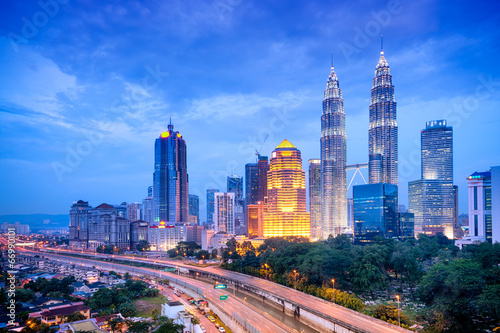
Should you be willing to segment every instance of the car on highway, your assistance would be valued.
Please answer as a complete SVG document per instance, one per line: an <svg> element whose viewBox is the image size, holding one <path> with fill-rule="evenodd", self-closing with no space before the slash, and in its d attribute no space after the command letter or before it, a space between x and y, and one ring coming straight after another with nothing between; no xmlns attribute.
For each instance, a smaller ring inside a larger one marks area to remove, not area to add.
<svg viewBox="0 0 500 333"><path fill-rule="evenodd" d="M223 327L219 327L219 332L224 333L226 332L224 328Z"/></svg>
<svg viewBox="0 0 500 333"><path fill-rule="evenodd" d="M172 301L171 297L167 297L167 301L169 302Z"/></svg>
<svg viewBox="0 0 500 333"><path fill-rule="evenodd" d="M212 323L215 322L215 318L213 316L209 316L208 318Z"/></svg>
<svg viewBox="0 0 500 333"><path fill-rule="evenodd" d="M206 328L205 330L204 326L200 325L201 331L204 333L206 333Z"/></svg>

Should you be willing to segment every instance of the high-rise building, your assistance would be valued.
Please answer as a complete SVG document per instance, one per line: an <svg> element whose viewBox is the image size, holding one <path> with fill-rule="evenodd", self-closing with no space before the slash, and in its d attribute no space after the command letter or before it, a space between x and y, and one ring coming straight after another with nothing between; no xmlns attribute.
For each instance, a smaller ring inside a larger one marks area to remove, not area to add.
<svg viewBox="0 0 500 333"><path fill-rule="evenodd" d="M168 126L168 131L161 133L161 135L155 142L155 163L153 195L154 197L154 215L155 223L162 221L172 223L188 221L189 206L188 199L188 184L186 144L180 133L173 130L174 126L170 123Z"/></svg>
<svg viewBox="0 0 500 333"><path fill-rule="evenodd" d="M398 213L399 223L399 235L400 239L414 238L414 213L400 212Z"/></svg>
<svg viewBox="0 0 500 333"><path fill-rule="evenodd" d="M500 166L493 166L490 171L482 172L475 172L467 178L468 184L469 229L469 236L459 240L455 241L455 245L461 247L465 245L487 242L494 243L500 241Z"/></svg>
<svg viewBox="0 0 500 333"><path fill-rule="evenodd" d="M77 200L79 201L74 202L70 210L69 237L69 245L70 247L83 249L87 248L88 236L88 228L89 222L91 215L92 208L89 203L82 200Z"/></svg>
<svg viewBox="0 0 500 333"><path fill-rule="evenodd" d="M302 169L302 161L300 151L288 141L284 140L272 153L267 183L268 189L268 205L267 212L264 213L263 230L263 237L299 236L310 237L310 218L309 214L306 210L306 200L305 173Z"/></svg>
<svg viewBox="0 0 500 333"><path fill-rule="evenodd" d="M239 200L243 199L243 177L239 177L235 175L231 176L227 176L227 192L230 193L235 193L235 200Z"/></svg>
<svg viewBox="0 0 500 333"><path fill-rule="evenodd" d="M309 210L310 214L311 234L311 239L316 240L321 237L321 159L309 159Z"/></svg>
<svg viewBox="0 0 500 333"><path fill-rule="evenodd" d="M421 180L409 182L409 212L414 213L415 221L415 238L420 233L425 233L429 235L435 235L440 232L452 240L454 237L454 223L455 205L453 185L453 137L452 128L448 127L445 120L438 120L426 122L426 129L421 131L421 148L422 152L421 157Z"/></svg>
<svg viewBox="0 0 500 333"><path fill-rule="evenodd" d="M234 220L235 228L234 233L237 234L246 233L245 218L245 201L243 197L243 177L238 177L235 175L227 177L227 193L235 193L234 210Z"/></svg>
<svg viewBox="0 0 500 333"><path fill-rule="evenodd" d="M215 233L221 233L233 235L235 234L235 192L226 193L222 192L218 192L214 194L214 225Z"/></svg>
<svg viewBox="0 0 500 333"><path fill-rule="evenodd" d="M364 244L372 242L377 235L386 238L397 238L399 234L398 215L398 189L397 185L382 183L359 185L353 187L354 225L354 240L356 244Z"/></svg>
<svg viewBox="0 0 500 333"><path fill-rule="evenodd" d="M369 184L386 183L398 185L398 133L396 104L393 86L389 66L384 56L384 52L382 48L379 61L376 67L375 74L371 91L371 102L369 108L370 113L369 120Z"/></svg>
<svg viewBox="0 0 500 333"><path fill-rule="evenodd" d="M463 231L459 223L459 200L458 187L457 185L453 185L453 203L454 201L453 208L453 218L454 238L458 239L463 237Z"/></svg>
<svg viewBox="0 0 500 333"><path fill-rule="evenodd" d="M335 235L340 234L347 225L347 197L346 174L346 144L345 117L342 94L336 74L332 62L331 72L327 81L326 88L324 93L323 110L321 120L321 206L322 213L321 222L321 236L324 240L330 235Z"/></svg>
<svg viewBox="0 0 500 333"><path fill-rule="evenodd" d="M153 213L153 198L154 197L150 196L144 199L143 198L142 207L142 220L143 220L151 224L154 222Z"/></svg>
<svg viewBox="0 0 500 333"><path fill-rule="evenodd" d="M141 204L136 202L137 203L131 203L127 205L127 212L126 217L131 221L141 220L142 213L142 206Z"/></svg>
<svg viewBox="0 0 500 333"><path fill-rule="evenodd" d="M349 228L353 228L354 224L354 211L353 202L353 198L348 198L347 201L348 222L348 226Z"/></svg>
<svg viewBox="0 0 500 333"><path fill-rule="evenodd" d="M193 216L196 217L196 223L198 224L200 223L199 214L199 197L196 195L189 194L189 216Z"/></svg>
<svg viewBox="0 0 500 333"><path fill-rule="evenodd" d="M255 204L259 201L264 201L264 199L267 195L267 173L269 169L268 157L258 155L258 163L249 163L245 165L245 189L246 197L245 195L246 205Z"/></svg>
<svg viewBox="0 0 500 333"><path fill-rule="evenodd" d="M263 223L264 213L267 212L267 205L264 201L259 201L255 204L251 204L247 205L247 213L246 211L247 221L246 225L247 227L247 235L250 239L257 238L263 238Z"/></svg>
<svg viewBox="0 0 500 333"><path fill-rule="evenodd" d="M207 189L207 223L209 224L213 223L214 219L214 193L219 192L220 192L219 189Z"/></svg>

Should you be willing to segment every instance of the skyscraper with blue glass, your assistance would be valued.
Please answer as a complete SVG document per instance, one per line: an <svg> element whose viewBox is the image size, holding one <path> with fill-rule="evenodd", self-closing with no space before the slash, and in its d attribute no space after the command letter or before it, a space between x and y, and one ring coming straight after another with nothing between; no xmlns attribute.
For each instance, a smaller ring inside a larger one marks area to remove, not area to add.
<svg viewBox="0 0 500 333"><path fill-rule="evenodd" d="M346 174L346 145L345 116L341 91L339 87L339 83L332 64L331 71L326 86L323 103L323 111L321 119L321 226L321 238L326 239L330 235L335 235L340 234L347 225L347 197Z"/></svg>
<svg viewBox="0 0 500 333"><path fill-rule="evenodd" d="M161 133L161 135L155 142L155 168L153 177L154 215L154 219L155 223L162 221L167 223L188 222L189 209L188 190L188 184L186 144L180 133L173 130L174 126L170 123L168 126L168 131Z"/></svg>
<svg viewBox="0 0 500 333"><path fill-rule="evenodd" d="M384 56L384 52L382 48L379 61L376 67L375 74L371 91L371 103L369 109L369 184L386 183L398 185L398 131L396 105L394 91L394 87L392 84L392 77L389 66Z"/></svg>

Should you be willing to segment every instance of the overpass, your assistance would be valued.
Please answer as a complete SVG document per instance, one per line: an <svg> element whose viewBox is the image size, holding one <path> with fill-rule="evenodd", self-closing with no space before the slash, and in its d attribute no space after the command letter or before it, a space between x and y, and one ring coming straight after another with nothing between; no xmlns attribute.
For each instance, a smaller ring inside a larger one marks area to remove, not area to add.
<svg viewBox="0 0 500 333"><path fill-rule="evenodd" d="M321 332L354 333L361 333L412 332L407 330L377 319L301 292L263 279L213 267L198 267L181 263L177 261L156 259L132 258L127 256L91 254L83 253L84 256L94 256L109 259L114 258L125 261L141 261L161 267L175 267L178 274L195 279L209 280L213 282L217 281L228 285L232 285L235 289L257 295L265 302L279 308L284 312L292 315L305 324ZM70 261L77 261L78 258L56 254L43 254L47 257L66 258ZM159 271L155 275L159 277L167 278L169 276ZM130 267L130 272L138 272L140 268ZM97 262L87 259L80 259L88 261ZM74 253L82 256L80 252ZM102 266L100 260L98 265ZM39 254L41 252L32 252ZM151 274L151 272L144 273Z"/></svg>

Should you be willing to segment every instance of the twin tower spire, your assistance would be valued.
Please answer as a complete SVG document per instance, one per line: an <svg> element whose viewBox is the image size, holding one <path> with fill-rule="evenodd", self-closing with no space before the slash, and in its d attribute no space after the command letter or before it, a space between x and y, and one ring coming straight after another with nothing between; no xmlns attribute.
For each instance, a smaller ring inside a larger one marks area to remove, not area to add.
<svg viewBox="0 0 500 333"><path fill-rule="evenodd" d="M323 103L323 110L321 118L321 219L319 223L321 235L311 235L325 239L330 235L338 235L347 230L347 182L346 175L347 155L344 108L342 95L337 76L334 70L332 53L331 71L326 84ZM384 56L382 38L380 59L376 67L371 93L369 133L369 154L368 159L370 183L389 183L397 185L398 161L396 106L394 95L394 88L388 64Z"/></svg>

